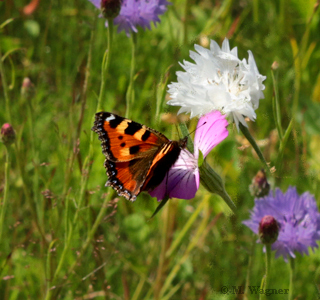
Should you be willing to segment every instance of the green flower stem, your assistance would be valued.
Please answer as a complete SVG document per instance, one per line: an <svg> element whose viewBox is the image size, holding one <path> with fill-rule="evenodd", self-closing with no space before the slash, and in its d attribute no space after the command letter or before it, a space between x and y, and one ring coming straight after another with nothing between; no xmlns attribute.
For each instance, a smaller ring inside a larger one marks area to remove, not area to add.
<svg viewBox="0 0 320 300"><path fill-rule="evenodd" d="M34 111L32 104L32 99L25 99L27 100L28 114L28 119L30 134L30 140L32 159L34 167L33 186L33 201L35 205L39 224L43 229L44 213L44 201L40 200L39 197L40 192L39 191L39 177L40 179L39 170L39 154L37 150L36 152L37 147L35 145L35 140L34 127L35 129L34 122L35 118L33 113Z"/></svg>
<svg viewBox="0 0 320 300"><path fill-rule="evenodd" d="M250 143L257 154L259 158L264 165L264 166L269 173L270 171L270 169L261 151L256 142L250 133L247 127L246 127L240 123L239 122L239 127L244 136L246 137L249 142Z"/></svg>
<svg viewBox="0 0 320 300"><path fill-rule="evenodd" d="M281 141L280 142L279 152L276 165L278 169L279 167L280 169L280 164L282 163L282 159L285 148L286 145L289 137L293 128L294 123L294 119L291 119L290 123L289 124Z"/></svg>
<svg viewBox="0 0 320 300"><path fill-rule="evenodd" d="M128 88L126 95L126 112L125 117L128 118L130 117L130 112L132 104L133 106L135 96L134 93L134 84L135 64L136 49L137 39L137 35L136 33L132 33L132 40L131 38L132 44L132 52L131 63L130 76L130 80Z"/></svg>
<svg viewBox="0 0 320 300"><path fill-rule="evenodd" d="M188 19L189 11L191 6L189 2L190 2L189 0L185 0L185 7L183 23L183 31L184 41L184 45L187 45L188 43L188 25L189 17Z"/></svg>
<svg viewBox="0 0 320 300"><path fill-rule="evenodd" d="M71 223L69 226L70 221L69 220L69 210L70 196L68 195L66 199L66 204L65 223L65 235L64 248L62 253L60 257L58 265L55 271L54 276L52 282L54 284L57 278L64 263L66 254L69 249L70 243L71 245L71 241L73 234L73 227Z"/></svg>
<svg viewBox="0 0 320 300"><path fill-rule="evenodd" d="M293 287L294 287L293 283L294 267L294 259L291 257L290 256L289 263L290 280L289 285L289 294L288 299L291 300L293 299Z"/></svg>
<svg viewBox="0 0 320 300"><path fill-rule="evenodd" d="M257 244L255 238L252 242L251 248L249 254L249 258L247 272L245 287L244 296L243 300L248 300L248 295L250 294L250 290L249 290L251 274L252 274L252 270L254 263L254 253L256 245Z"/></svg>
<svg viewBox="0 0 320 300"><path fill-rule="evenodd" d="M256 25L259 21L259 0L253 0L253 13L254 23L256 23Z"/></svg>
<svg viewBox="0 0 320 300"><path fill-rule="evenodd" d="M111 18L108 22L107 32L108 38L108 44L106 52L104 54L101 71L101 81L100 90L97 107L98 107L97 111L101 111L102 110L101 105L102 101L105 99L106 87L107 76L108 74L110 64L110 60L112 51L113 37L113 21Z"/></svg>
<svg viewBox="0 0 320 300"><path fill-rule="evenodd" d="M263 276L261 282L260 287L262 290L265 284L265 276ZM265 298L266 300L265 295L261 294L260 293L259 300L265 300Z"/></svg>
<svg viewBox="0 0 320 300"><path fill-rule="evenodd" d="M274 72L272 69L271 71L273 83L274 97L273 95L272 101L273 113L276 126L280 140L282 140L283 136L281 121L281 116L279 100L279 95L278 90L277 83L275 79Z"/></svg>
<svg viewBox="0 0 320 300"><path fill-rule="evenodd" d="M171 201L165 208L162 214L163 220L162 218L161 227L161 251L159 257L159 261L157 270L157 274L153 288L154 298L156 300L160 300L159 296L163 283L164 279L166 276L166 267L170 262L168 258L166 258L166 253L170 244L171 244L171 240L170 237L172 233L172 229L171 222L173 216L172 215L170 209L172 205Z"/></svg>
<svg viewBox="0 0 320 300"><path fill-rule="evenodd" d="M52 291L49 281L51 277L52 254L53 253L52 250L53 249L55 244L57 241L58 240L54 240L50 242L47 252L46 266L46 270L47 288L47 292L45 300L50 299L50 298Z"/></svg>
<svg viewBox="0 0 320 300"><path fill-rule="evenodd" d="M2 86L4 93L5 100L6 104L6 114L8 121L8 123L12 124L11 114L10 103L8 92L8 87L6 79L2 56L1 49L0 50L0 71ZM0 38L0 42L1 44L1 40Z"/></svg>
<svg viewBox="0 0 320 300"><path fill-rule="evenodd" d="M42 241L46 244L47 244L47 240L43 231L43 227L39 224L38 219L37 212L36 210L28 189L29 186L25 177L25 175L22 162L17 140L16 140L14 145L16 162L18 167L22 182L22 185L25 197L30 208L32 216L32 220L34 221L37 228L42 238Z"/></svg>
<svg viewBox="0 0 320 300"><path fill-rule="evenodd" d="M5 180L4 191L3 202L1 207L0 224L0 243L3 244L2 241L2 235L3 231L4 219L8 203L9 191L9 180L10 160L10 151L9 147L11 146L6 146L6 153L5 172Z"/></svg>
<svg viewBox="0 0 320 300"><path fill-rule="evenodd" d="M88 180L91 169L91 164L93 153L93 145L94 135L93 131L90 131L90 137L88 154L85 159L83 163L82 175L81 180L81 187L78 201L78 205L76 213L74 219L74 224L77 222L80 210L82 209L82 205L84 197L87 187ZM85 80L84 82L82 95L83 95L82 101L80 121L79 121L77 129L76 142L80 136L82 121L84 115L86 104L86 98L87 90L90 74L91 65L92 59L92 50L94 42L95 30L95 26L94 26L91 33L90 45L89 49ZM110 59L110 52L111 42L108 42L108 49L106 53L108 53L108 57L105 62L108 62ZM101 93L97 105L97 110L99 110L100 104L100 100L102 99ZM109 39L112 39L111 34L108 30ZM94 122L94 117L93 115L91 124L95 123ZM106 71L108 70L108 66L106 66ZM101 88L103 84L101 81ZM105 55L103 59L105 61ZM110 21L109 23L114 23ZM106 74L102 75L105 76Z"/></svg>
<svg viewBox="0 0 320 300"><path fill-rule="evenodd" d="M236 213L237 208L230 197L227 193L225 189L224 184L220 176L204 161L204 162L200 168L200 179L202 184L209 192L218 194L226 203L234 214Z"/></svg>
<svg viewBox="0 0 320 300"><path fill-rule="evenodd" d="M266 247L266 266L265 281L264 290L270 289L269 288L270 274L271 256L272 251L271 250L271 244L267 244Z"/></svg>
<svg viewBox="0 0 320 300"><path fill-rule="evenodd" d="M165 75L162 76L158 84L156 90L155 88L156 107L155 119L157 124L161 121L160 120L162 108L165 98L167 91L167 87L169 76L168 77L170 66L166 69Z"/></svg>
<svg viewBox="0 0 320 300"><path fill-rule="evenodd" d="M260 294L260 295L259 299L262 300L268 299L267 298L265 291L270 288L269 287L270 268L271 262L271 244L266 244L266 251L265 255L266 265L265 276L262 278L261 287L264 291L264 293Z"/></svg>

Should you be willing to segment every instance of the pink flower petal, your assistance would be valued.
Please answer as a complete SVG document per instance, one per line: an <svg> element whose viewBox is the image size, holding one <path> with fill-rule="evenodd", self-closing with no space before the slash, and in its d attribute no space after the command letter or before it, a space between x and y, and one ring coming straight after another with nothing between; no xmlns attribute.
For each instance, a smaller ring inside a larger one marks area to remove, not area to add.
<svg viewBox="0 0 320 300"><path fill-rule="evenodd" d="M153 190L149 192L152 197L157 197L158 201L162 200L166 196L178 198L183 199L193 199L199 187L200 177L197 165L197 161L194 156L187 150L182 150L178 159L171 169L169 171L167 175L160 185Z"/></svg>
<svg viewBox="0 0 320 300"><path fill-rule="evenodd" d="M225 115L223 115L218 111L213 111L205 115L200 118L197 127L194 140L195 153L194 154L197 159L199 154L199 148L203 154L205 158L211 150L228 136L228 131L226 128L228 124L227 120L225 119Z"/></svg>

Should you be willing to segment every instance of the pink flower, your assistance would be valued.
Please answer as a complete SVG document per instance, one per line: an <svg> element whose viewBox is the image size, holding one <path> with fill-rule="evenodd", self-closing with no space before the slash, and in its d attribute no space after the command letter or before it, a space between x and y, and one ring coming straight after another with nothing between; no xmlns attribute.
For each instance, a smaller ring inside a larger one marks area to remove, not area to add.
<svg viewBox="0 0 320 300"><path fill-rule="evenodd" d="M211 150L228 136L228 131L226 128L228 123L224 116L218 111L213 111L200 118L197 127L194 140L194 154L190 153L187 149L182 150L178 159L174 165L172 166L164 180L153 190L149 192L152 197L157 197L158 201L163 200L167 195L170 199L173 197L183 199L193 199L200 185L200 176L198 163L199 155L199 151L200 149L204 159Z"/></svg>

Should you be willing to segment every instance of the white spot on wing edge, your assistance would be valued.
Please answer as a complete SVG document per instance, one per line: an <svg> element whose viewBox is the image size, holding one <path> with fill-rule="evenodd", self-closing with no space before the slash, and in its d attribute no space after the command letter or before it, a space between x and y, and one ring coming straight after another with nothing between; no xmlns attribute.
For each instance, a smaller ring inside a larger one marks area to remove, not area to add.
<svg viewBox="0 0 320 300"><path fill-rule="evenodd" d="M116 119L116 118L113 114L109 114L111 115L105 119L106 121L110 122L112 120Z"/></svg>

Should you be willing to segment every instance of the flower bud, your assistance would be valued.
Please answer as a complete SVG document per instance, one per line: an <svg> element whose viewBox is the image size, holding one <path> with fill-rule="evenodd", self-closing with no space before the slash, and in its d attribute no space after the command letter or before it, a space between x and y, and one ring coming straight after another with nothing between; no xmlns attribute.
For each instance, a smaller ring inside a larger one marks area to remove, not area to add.
<svg viewBox="0 0 320 300"><path fill-rule="evenodd" d="M118 16L120 12L121 6L121 0L101 0L101 10L103 17L105 17L107 19L112 19Z"/></svg>
<svg viewBox="0 0 320 300"><path fill-rule="evenodd" d="M23 80L22 86L21 89L21 96L27 100L31 100L34 97L35 93L35 89L34 85L28 77L25 77Z"/></svg>
<svg viewBox="0 0 320 300"><path fill-rule="evenodd" d="M8 147L9 146L15 141L15 132L13 128L9 123L6 123L2 126L1 131L1 139L4 145Z"/></svg>
<svg viewBox="0 0 320 300"><path fill-rule="evenodd" d="M273 71L279 68L279 63L276 61L275 60L272 64L271 68Z"/></svg>
<svg viewBox="0 0 320 300"><path fill-rule="evenodd" d="M260 198L265 196L268 195L270 188L270 186L267 180L265 171L262 169L260 170L259 170L254 178L253 177L252 183L249 187L250 192L252 196Z"/></svg>
<svg viewBox="0 0 320 300"><path fill-rule="evenodd" d="M265 215L261 220L259 226L259 235L260 239L263 244L271 244L275 242L277 240L279 232L279 227L278 223L274 217L270 215Z"/></svg>

